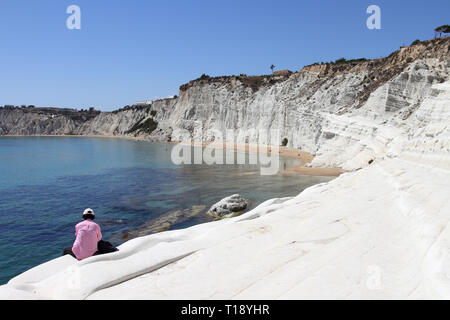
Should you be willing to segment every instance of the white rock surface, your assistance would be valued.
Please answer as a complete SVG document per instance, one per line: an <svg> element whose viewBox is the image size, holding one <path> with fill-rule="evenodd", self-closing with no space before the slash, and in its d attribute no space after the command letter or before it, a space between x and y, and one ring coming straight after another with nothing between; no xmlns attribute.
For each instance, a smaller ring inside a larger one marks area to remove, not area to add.
<svg viewBox="0 0 450 320"><path fill-rule="evenodd" d="M76 262L63 257L31 270L0 288L0 298L79 299L297 299L326 298L333 299L372 298L376 299L417 298L450 298L450 280L447 276L450 265L450 238L449 171L399 159L383 160L358 172L344 174L332 182L312 187L293 199L270 200L257 208L239 217L197 226L185 230L171 231L129 241L120 247L120 252Z"/></svg>
<svg viewBox="0 0 450 320"><path fill-rule="evenodd" d="M205 136L211 138L215 128L248 128L253 123L256 128L272 128L282 126L291 146L316 153L313 165L340 166L347 169L363 169L342 175L331 182L311 187L294 198L269 200L257 208L238 217L200 225L183 230L171 231L132 240L122 245L119 252L87 259L81 262L65 257L54 260L26 272L0 288L0 298L69 299L300 299L304 298L355 299L416 299L433 298L450 299L450 117L449 56L446 50L446 56L417 59L397 75L377 87L360 107L357 102L362 87L358 85L365 77L364 70L336 74L329 78L320 78L313 69L292 75L288 80L252 94L246 89L231 91L218 83L191 87L158 116L161 128L168 131L173 130L173 137L185 138L181 130L190 127L196 119L202 120ZM397 58L402 58L406 51L401 51ZM309 91L308 97L299 93ZM407 53L414 56L414 48Z"/></svg>
<svg viewBox="0 0 450 320"><path fill-rule="evenodd" d="M101 113L97 117L81 123L60 115L30 114L20 110L13 111L0 109L0 134L61 134L134 136L147 137L148 133L137 131L129 132L138 122L153 118L159 125L149 138L155 140L187 141L192 138L197 141L217 141L226 129L235 129L237 143L270 143L260 135L260 130L269 133L273 128L280 131L280 140L288 138L288 147L299 148L316 156L312 166L336 166L351 170L366 166L376 156L383 156L393 139L400 134L407 135L416 129L414 124L415 112L423 101L435 93L431 87L448 79L450 60L449 54L450 36L404 48L386 58L352 64L334 65L314 65L306 67L280 81L273 79L265 79L255 92L246 81L252 78L228 77L194 81L179 93L178 97L153 101L148 107L123 110L112 113ZM157 112L155 116L151 116L151 111Z"/></svg>
<svg viewBox="0 0 450 320"><path fill-rule="evenodd" d="M434 86L409 119L405 130L384 128L384 135L389 142L383 149L373 142L373 155L377 160L367 168L351 173L347 173L329 183L313 186L294 198L270 200L240 217L200 225L184 230L166 232L132 240L121 246L119 252L78 262L62 257L24 273L0 288L0 298L75 299L277 299L328 298L332 299L373 298L377 299L430 298L450 299L450 200L450 81Z"/></svg>

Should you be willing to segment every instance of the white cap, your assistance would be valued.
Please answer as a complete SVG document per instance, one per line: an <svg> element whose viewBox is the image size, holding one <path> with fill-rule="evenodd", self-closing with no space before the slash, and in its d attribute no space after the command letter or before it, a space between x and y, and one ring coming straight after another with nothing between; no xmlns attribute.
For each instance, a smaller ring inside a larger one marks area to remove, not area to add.
<svg viewBox="0 0 450 320"><path fill-rule="evenodd" d="M92 209L88 208L84 210L83 216L90 214L94 216L95 216L94 211Z"/></svg>

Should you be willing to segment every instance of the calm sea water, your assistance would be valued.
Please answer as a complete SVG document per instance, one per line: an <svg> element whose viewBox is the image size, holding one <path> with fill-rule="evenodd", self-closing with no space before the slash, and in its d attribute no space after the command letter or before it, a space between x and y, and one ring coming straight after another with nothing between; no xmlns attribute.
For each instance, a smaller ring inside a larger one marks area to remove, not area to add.
<svg viewBox="0 0 450 320"><path fill-rule="evenodd" d="M250 200L249 210L269 198L295 196L308 186L330 180L332 178L291 175L260 176L258 166L244 165L223 165L219 166L191 165L175 166L170 159L172 145L115 139L63 137L2 137L0 144L0 284L6 283L9 279L30 268L59 256L64 248L73 244L74 238L74 225L81 220L81 213L87 206L94 209L105 239L118 245L131 238L165 230L182 228L213 220L205 213L210 206L225 197L237 193ZM296 165L296 160L284 159L280 167Z"/></svg>

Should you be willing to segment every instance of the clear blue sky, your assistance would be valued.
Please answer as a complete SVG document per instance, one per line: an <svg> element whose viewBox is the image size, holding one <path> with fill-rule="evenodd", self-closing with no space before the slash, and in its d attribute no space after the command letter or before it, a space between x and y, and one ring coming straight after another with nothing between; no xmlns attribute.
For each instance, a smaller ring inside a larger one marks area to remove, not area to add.
<svg viewBox="0 0 450 320"><path fill-rule="evenodd" d="M418 38L422 40L433 38L435 26L450 24L450 0L406 1L402 0L388 1L343 0L327 1L276 0L127 0L0 0L0 105L4 104L86 108L94 106L102 110L112 110L137 101L177 94L180 85L205 73L213 76L245 73L251 75L268 74L272 63L279 69L299 70L305 65L318 61L328 61L340 58L383 57ZM68 30L66 26L66 8L73 3L81 7L82 30ZM382 30L368 30L366 8L373 3L381 7Z"/></svg>

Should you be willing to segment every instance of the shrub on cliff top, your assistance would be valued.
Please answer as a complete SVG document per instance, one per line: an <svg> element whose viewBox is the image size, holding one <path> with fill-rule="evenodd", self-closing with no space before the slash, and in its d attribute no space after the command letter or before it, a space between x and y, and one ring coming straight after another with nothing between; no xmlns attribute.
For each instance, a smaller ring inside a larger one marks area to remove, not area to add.
<svg viewBox="0 0 450 320"><path fill-rule="evenodd" d="M436 34L439 33L439 37L442 37L442 33L446 34L450 33L450 25L443 25L438 27L434 30Z"/></svg>
<svg viewBox="0 0 450 320"><path fill-rule="evenodd" d="M157 128L158 124L159 123L155 122L152 118L150 118L144 121L143 122L144 118L134 124L132 128L125 132L127 134L133 133L142 132L149 134L150 134Z"/></svg>
<svg viewBox="0 0 450 320"><path fill-rule="evenodd" d="M369 61L365 58L352 59L348 60L344 58L342 58L337 60L333 63L337 64L341 64L354 63L358 63L367 61Z"/></svg>

